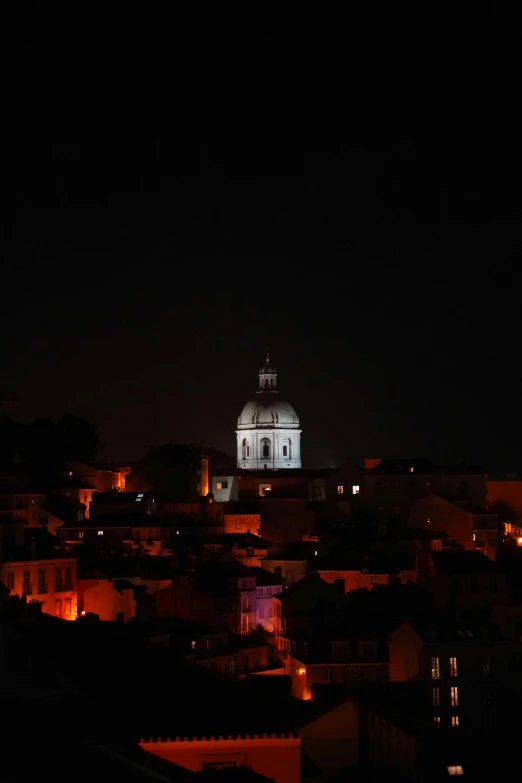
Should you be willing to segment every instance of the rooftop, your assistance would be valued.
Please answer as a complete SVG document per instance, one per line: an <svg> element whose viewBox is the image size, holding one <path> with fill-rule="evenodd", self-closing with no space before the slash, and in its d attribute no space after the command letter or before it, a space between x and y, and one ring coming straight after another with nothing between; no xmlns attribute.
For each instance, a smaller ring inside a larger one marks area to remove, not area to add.
<svg viewBox="0 0 522 783"><path fill-rule="evenodd" d="M497 563L488 558L485 554L478 550L472 550L457 549L453 550L430 551L430 555L438 573L459 574L498 574L503 572Z"/></svg>
<svg viewBox="0 0 522 783"><path fill-rule="evenodd" d="M485 469L480 466L462 463L457 465L445 465L447 466L436 465L427 459L419 458L395 458L382 460L377 466L364 470L368 475L379 474L389 475L398 474L410 474L410 473L423 475L446 474L486 474Z"/></svg>

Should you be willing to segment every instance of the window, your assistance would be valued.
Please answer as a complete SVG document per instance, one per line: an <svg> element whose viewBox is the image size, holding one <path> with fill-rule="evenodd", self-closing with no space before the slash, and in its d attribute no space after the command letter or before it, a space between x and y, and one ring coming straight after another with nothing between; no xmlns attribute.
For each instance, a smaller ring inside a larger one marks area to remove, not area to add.
<svg viewBox="0 0 522 783"><path fill-rule="evenodd" d="M454 715L451 719L452 721L452 727L459 727L459 716Z"/></svg>
<svg viewBox="0 0 522 783"><path fill-rule="evenodd" d="M63 616L62 615L62 603L61 599L57 599L55 602L55 615L59 617Z"/></svg>
<svg viewBox="0 0 522 783"><path fill-rule="evenodd" d="M62 572L61 568L57 568L55 572L55 590L61 590L62 588Z"/></svg>
<svg viewBox="0 0 522 783"><path fill-rule="evenodd" d="M437 656L437 658L432 658L431 661L431 675L433 679L439 679L440 677L440 660Z"/></svg>
<svg viewBox="0 0 522 783"><path fill-rule="evenodd" d="M78 532L78 539L83 539L84 537L84 532L85 531L81 530L79 531Z"/></svg>
<svg viewBox="0 0 522 783"><path fill-rule="evenodd" d="M259 494L259 496L266 496L270 494L271 490L271 484L259 484L258 490Z"/></svg>
<svg viewBox="0 0 522 783"><path fill-rule="evenodd" d="M434 724L440 728L441 720L440 716L434 716L433 719Z"/></svg>
<svg viewBox="0 0 522 783"><path fill-rule="evenodd" d="M65 602L65 614L70 616L72 612L72 603L71 599L66 599Z"/></svg>
<svg viewBox="0 0 522 783"><path fill-rule="evenodd" d="M432 698L433 706L435 707L439 707L440 705L440 687L436 687L432 689Z"/></svg>
<svg viewBox="0 0 522 783"><path fill-rule="evenodd" d="M191 649L194 650L196 649L196 642L197 641L193 640L191 642Z"/></svg>
<svg viewBox="0 0 522 783"><path fill-rule="evenodd" d="M243 459L246 459L248 455L248 443L246 438L244 438L242 442L242 455Z"/></svg>
<svg viewBox="0 0 522 783"><path fill-rule="evenodd" d="M360 486L358 485L353 485L352 488L352 494L355 495L359 494L360 492Z"/></svg>
<svg viewBox="0 0 522 783"><path fill-rule="evenodd" d="M448 766L447 769L449 775L462 775L464 774L462 766L458 765L459 766Z"/></svg>
<svg viewBox="0 0 522 783"><path fill-rule="evenodd" d="M72 569L68 566L65 570L65 589L67 590L71 590L72 588Z"/></svg>
<svg viewBox="0 0 522 783"><path fill-rule="evenodd" d="M9 572L7 576L7 586L10 591L14 589L15 580L15 576L13 572Z"/></svg>
<svg viewBox="0 0 522 783"><path fill-rule="evenodd" d="M261 439L261 456L264 458L270 458L270 440L266 437Z"/></svg>
<svg viewBox="0 0 522 783"><path fill-rule="evenodd" d="M450 677L457 677L458 675L457 658L455 657L450 657L449 661L450 665Z"/></svg>
<svg viewBox="0 0 522 783"><path fill-rule="evenodd" d="M344 486L342 485L338 485L337 487L337 491L338 495L343 495L344 491Z"/></svg>
<svg viewBox="0 0 522 783"><path fill-rule="evenodd" d="M205 642L205 646L206 650L210 650L211 648L211 641L210 639L206 639Z"/></svg>
<svg viewBox="0 0 522 783"><path fill-rule="evenodd" d="M332 678L331 674L331 669L329 668L325 668L324 671L324 681L326 682L330 682Z"/></svg>
<svg viewBox="0 0 522 783"><path fill-rule="evenodd" d="M458 695L458 687L452 686L450 690L451 706L454 707L458 707L459 702Z"/></svg>
<svg viewBox="0 0 522 783"><path fill-rule="evenodd" d="M97 532L98 536L103 536L104 532L103 530L98 530Z"/></svg>
<svg viewBox="0 0 522 783"><path fill-rule="evenodd" d="M23 580L23 593L27 595L32 593L32 589L30 581L30 572L28 571L24 571Z"/></svg>
<svg viewBox="0 0 522 783"><path fill-rule="evenodd" d="M412 473L414 473L414 467L412 466L409 467L409 472Z"/></svg>
<svg viewBox="0 0 522 783"><path fill-rule="evenodd" d="M219 489L228 489L228 480L222 480L221 482L217 482L216 484L216 488Z"/></svg>
<svg viewBox="0 0 522 783"><path fill-rule="evenodd" d="M138 502L142 501L143 497L144 497L144 493L138 493L136 497L136 502Z"/></svg>
<svg viewBox="0 0 522 783"><path fill-rule="evenodd" d="M283 456L286 457L288 456L288 447L287 445L283 445Z"/></svg>
<svg viewBox="0 0 522 783"><path fill-rule="evenodd" d="M38 592L41 593L46 593L47 591L46 580L46 574L45 570L39 570L38 577Z"/></svg>

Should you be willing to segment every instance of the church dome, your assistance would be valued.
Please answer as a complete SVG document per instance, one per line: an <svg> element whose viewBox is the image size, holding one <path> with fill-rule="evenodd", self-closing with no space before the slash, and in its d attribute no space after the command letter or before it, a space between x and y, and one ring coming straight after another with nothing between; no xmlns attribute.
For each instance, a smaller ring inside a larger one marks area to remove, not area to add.
<svg viewBox="0 0 522 783"><path fill-rule="evenodd" d="M277 391L259 391L254 398L249 401L244 407L241 414L238 419L238 429L267 428L299 428L299 419L295 410L289 403L279 397Z"/></svg>
<svg viewBox="0 0 522 783"><path fill-rule="evenodd" d="M264 366L259 369L259 389L244 407L238 419L236 432L237 438L237 464L239 468L250 470L268 469L275 470L301 467L300 446L300 423L296 411L288 402L281 398L277 384L277 371L270 362L270 358L267 353Z"/></svg>

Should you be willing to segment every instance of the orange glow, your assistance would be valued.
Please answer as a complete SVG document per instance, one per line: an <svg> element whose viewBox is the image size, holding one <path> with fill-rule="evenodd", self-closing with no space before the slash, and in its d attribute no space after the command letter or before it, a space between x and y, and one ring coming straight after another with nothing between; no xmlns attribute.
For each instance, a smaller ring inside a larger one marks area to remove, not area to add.
<svg viewBox="0 0 522 783"><path fill-rule="evenodd" d="M81 613L82 616L85 616L86 613L85 610L82 610Z"/></svg>
<svg viewBox="0 0 522 783"><path fill-rule="evenodd" d="M519 537L518 540L518 545L522 545L522 537Z"/></svg>
<svg viewBox="0 0 522 783"><path fill-rule="evenodd" d="M306 673L306 668L302 667L298 669L298 674L301 675L305 675Z"/></svg>

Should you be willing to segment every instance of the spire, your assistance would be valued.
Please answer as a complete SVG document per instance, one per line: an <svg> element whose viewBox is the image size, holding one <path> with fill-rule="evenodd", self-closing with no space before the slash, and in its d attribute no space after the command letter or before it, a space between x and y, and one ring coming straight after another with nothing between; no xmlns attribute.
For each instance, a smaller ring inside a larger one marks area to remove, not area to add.
<svg viewBox="0 0 522 783"><path fill-rule="evenodd" d="M267 350L265 357L265 362L259 371L259 391L277 391L277 372L275 367L270 364L270 354Z"/></svg>

